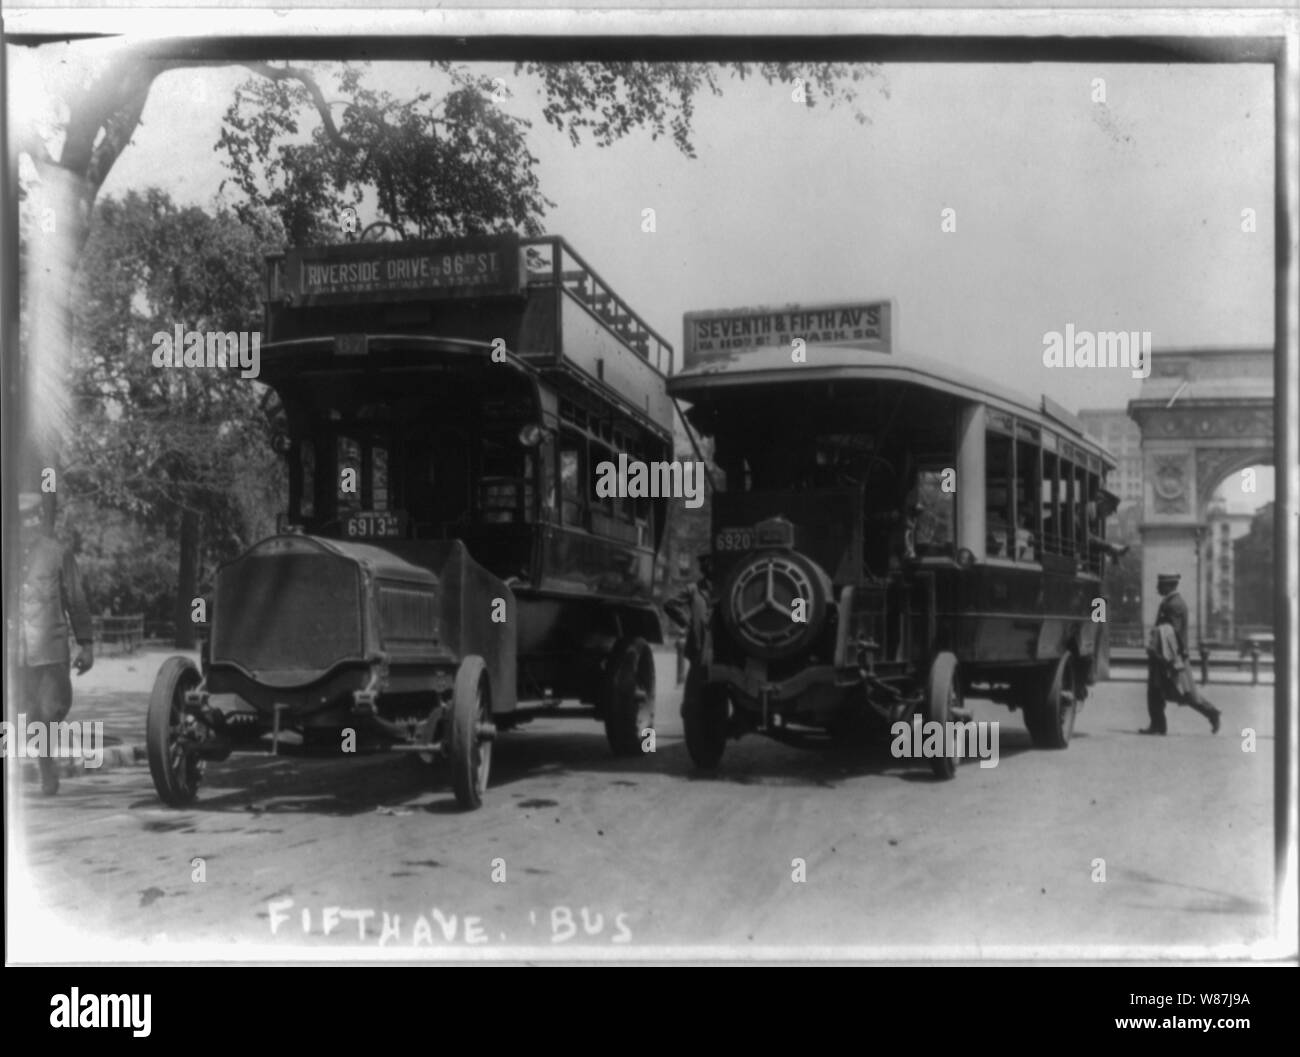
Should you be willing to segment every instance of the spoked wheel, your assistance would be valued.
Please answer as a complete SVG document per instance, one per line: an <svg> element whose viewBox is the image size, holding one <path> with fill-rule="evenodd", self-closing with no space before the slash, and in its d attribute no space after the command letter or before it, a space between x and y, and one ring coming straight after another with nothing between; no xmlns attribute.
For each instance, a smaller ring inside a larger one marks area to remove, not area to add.
<svg viewBox="0 0 1300 1057"><path fill-rule="evenodd" d="M187 657L171 657L164 663L155 680L147 713L146 742L148 763L155 787L162 801L170 806L182 806L194 801L205 765L189 750L187 734L195 721L184 711L184 694L198 686L201 680L200 672Z"/></svg>
<svg viewBox="0 0 1300 1057"><path fill-rule="evenodd" d="M932 663L928 677L924 716L925 723L937 722L946 735L948 722L956 722L962 710L962 696L958 673L958 664L955 655L949 652L940 652ZM930 759L930 765L935 776L941 780L950 780L955 777L962 747L958 739L953 745L954 751L951 756L946 753ZM945 735L944 744L946 750L948 742Z"/></svg>
<svg viewBox="0 0 1300 1057"><path fill-rule="evenodd" d="M1026 700L1024 707L1026 725L1035 746L1040 748L1063 749L1067 748L1073 732L1079 701L1078 669L1071 654L1065 653L1038 685L1037 692Z"/></svg>
<svg viewBox="0 0 1300 1057"><path fill-rule="evenodd" d="M471 655L462 661L457 672L453 693L450 740L453 791L461 807L469 811L480 807L488 784L493 741L497 732L492 721L490 684L483 658Z"/></svg>
<svg viewBox="0 0 1300 1057"><path fill-rule="evenodd" d="M645 638L636 637L620 641L609 656L605 687L605 708L604 715L607 738L614 753L619 756L633 756L640 752L644 731L654 727L655 672L653 654Z"/></svg>
<svg viewBox="0 0 1300 1057"><path fill-rule="evenodd" d="M727 738L730 701L725 686L705 682L696 665L692 665L684 690L682 712L685 740L689 756L697 768L711 770L717 766L724 752Z"/></svg>

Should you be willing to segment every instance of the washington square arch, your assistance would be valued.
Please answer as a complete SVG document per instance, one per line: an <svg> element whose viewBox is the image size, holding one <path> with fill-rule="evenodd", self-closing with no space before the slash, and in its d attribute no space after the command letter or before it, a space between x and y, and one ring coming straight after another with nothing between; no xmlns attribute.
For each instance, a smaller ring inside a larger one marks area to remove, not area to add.
<svg viewBox="0 0 1300 1057"><path fill-rule="evenodd" d="M1190 608L1190 644L1200 641L1205 610L1198 553L1206 530L1206 508L1221 483L1250 466L1274 463L1274 356L1272 348L1256 346L1155 350L1150 376L1143 383L1137 398L1129 402L1128 413L1140 426L1143 471L1142 552L1142 602L1144 627L1153 626L1159 598L1155 588L1157 574L1166 571L1182 574L1181 591Z"/></svg>

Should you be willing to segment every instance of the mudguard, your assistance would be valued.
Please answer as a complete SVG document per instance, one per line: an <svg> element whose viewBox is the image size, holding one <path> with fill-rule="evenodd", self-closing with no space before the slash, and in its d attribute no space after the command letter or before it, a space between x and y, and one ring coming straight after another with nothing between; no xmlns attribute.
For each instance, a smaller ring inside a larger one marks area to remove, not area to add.
<svg viewBox="0 0 1300 1057"><path fill-rule="evenodd" d="M501 580L475 562L462 542L451 540L446 559L438 571L439 584L440 624L445 644L459 659L473 654L483 658L490 676L493 712L512 711L517 705L516 682L516 633L518 629L517 602L511 589Z"/></svg>

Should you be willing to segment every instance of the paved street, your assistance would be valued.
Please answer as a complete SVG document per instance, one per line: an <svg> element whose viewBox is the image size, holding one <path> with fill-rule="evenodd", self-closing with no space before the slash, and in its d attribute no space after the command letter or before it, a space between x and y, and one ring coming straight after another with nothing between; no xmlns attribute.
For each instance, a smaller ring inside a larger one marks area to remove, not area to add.
<svg viewBox="0 0 1300 1057"><path fill-rule="evenodd" d="M497 741L487 802L479 812L459 813L449 788L414 758L397 756L240 755L210 767L197 804L182 811L161 807L144 765L119 767L67 777L58 798L43 799L30 776L23 782L20 817L27 824L30 878L12 875L11 958L239 956L307 952L312 956L501 956L525 946L569 955L596 949L657 955L664 946L773 954L774 948L888 956L1096 955L1160 951L1235 953L1268 937L1271 929L1273 725L1272 686L1210 685L1208 696L1225 710L1225 729L1213 738L1201 717L1173 706L1168 738L1137 737L1145 718L1142 683L1122 680L1096 688L1066 752L1033 751L1017 713L975 701L976 719L1001 721L999 766L963 765L953 783L938 783L926 768L890 758L887 741L874 751L808 751L753 737L731 744L716 778L695 777L683 745L671 653L660 654L656 753L628 762L610 758L600 724L577 716L541 719ZM105 718L109 734L141 742L148 686L163 654L106 660L80 683L73 718ZM1242 728L1254 729L1257 752L1243 752Z"/></svg>

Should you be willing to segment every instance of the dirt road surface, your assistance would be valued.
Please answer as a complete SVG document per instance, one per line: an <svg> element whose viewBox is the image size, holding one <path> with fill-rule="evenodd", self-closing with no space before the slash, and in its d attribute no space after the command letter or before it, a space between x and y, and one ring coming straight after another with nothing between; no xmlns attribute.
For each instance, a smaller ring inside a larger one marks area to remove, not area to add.
<svg viewBox="0 0 1300 1057"><path fill-rule="evenodd" d="M1138 737L1145 720L1142 684L1133 680L1097 686L1067 751L1032 750L1019 715L988 702L974 701L976 719L1000 721L998 766L962 765L954 782L936 782L925 766L891 757L887 740L873 750L808 751L753 736L731 743L715 778L696 775L684 750L671 653L660 654L656 751L630 761L611 759L601 725L586 717L544 718L498 739L486 805L474 813L459 812L446 782L409 755L239 755L210 767L196 804L180 811L161 806L144 765L65 778L60 796L44 799L28 776L18 796L15 850L28 853L11 879L10 956L13 960L470 958L759 957L993 958L1259 955L1272 931L1273 687L1235 684L1207 688L1227 719L1217 736L1191 711L1172 707L1169 737ZM111 669L78 700L142 732L147 693L112 682Z"/></svg>

